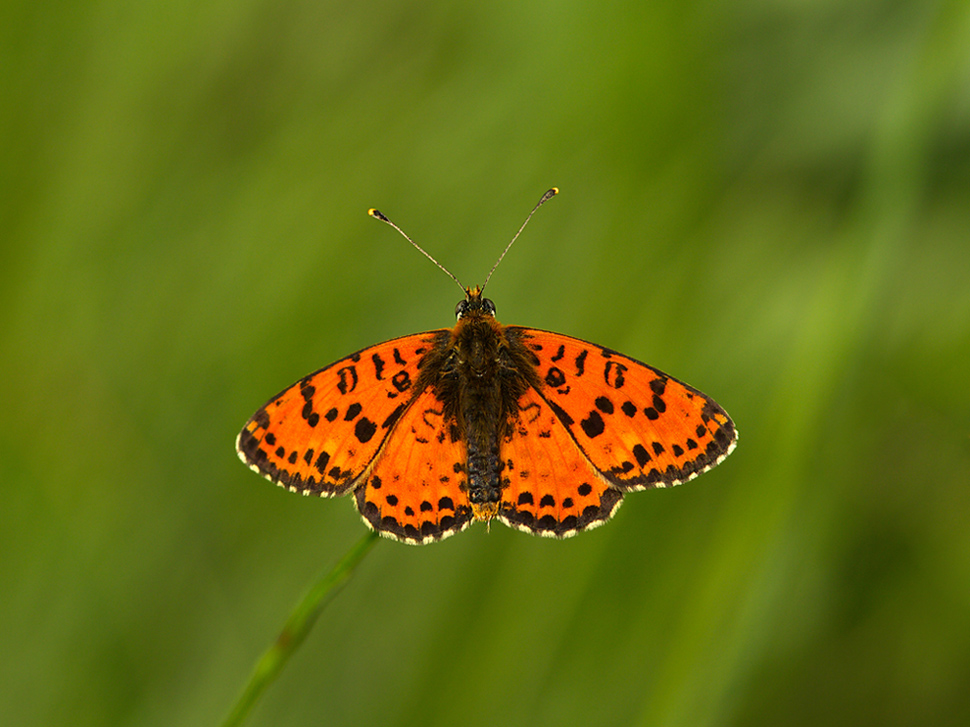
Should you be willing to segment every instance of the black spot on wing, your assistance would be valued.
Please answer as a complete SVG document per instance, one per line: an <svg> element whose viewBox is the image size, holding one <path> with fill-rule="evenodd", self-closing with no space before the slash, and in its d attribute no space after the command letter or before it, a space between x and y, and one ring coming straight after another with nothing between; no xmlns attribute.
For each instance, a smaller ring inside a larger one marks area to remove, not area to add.
<svg viewBox="0 0 970 727"><path fill-rule="evenodd" d="M407 404L402 403L382 422L381 427L382 429L386 429L390 428L407 408Z"/></svg>
<svg viewBox="0 0 970 727"><path fill-rule="evenodd" d="M606 414L613 414L614 408L612 401L608 397L600 396L595 401L595 406L602 412Z"/></svg>
<svg viewBox="0 0 970 727"><path fill-rule="evenodd" d="M358 441L362 443L366 443L373 437L377 430L377 425L364 416L355 424L355 435Z"/></svg>
<svg viewBox="0 0 970 727"><path fill-rule="evenodd" d="M558 388L564 385L566 381L564 373L558 367L550 367L550 368L545 377L545 383L552 388Z"/></svg>
<svg viewBox="0 0 970 727"><path fill-rule="evenodd" d="M580 424L585 434L592 439L602 434L605 430L605 424L598 411L593 410L589 412L586 419L583 419Z"/></svg>
<svg viewBox="0 0 970 727"><path fill-rule="evenodd" d="M573 425L574 421L570 415L557 404L551 400L547 402L561 422L568 428Z"/></svg>
<svg viewBox="0 0 970 727"><path fill-rule="evenodd" d="M588 355L588 350L584 349L576 358L574 362L576 369L576 375L581 377L584 373L585 367L585 362Z"/></svg>
<svg viewBox="0 0 970 727"><path fill-rule="evenodd" d="M375 373L375 378L378 380L382 380L385 363L378 353L374 353L371 358L374 365Z"/></svg>

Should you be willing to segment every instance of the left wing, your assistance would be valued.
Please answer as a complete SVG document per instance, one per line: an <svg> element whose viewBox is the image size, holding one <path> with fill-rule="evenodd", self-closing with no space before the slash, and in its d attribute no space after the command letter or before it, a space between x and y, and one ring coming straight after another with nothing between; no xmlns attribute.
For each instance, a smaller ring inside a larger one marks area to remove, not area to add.
<svg viewBox="0 0 970 727"><path fill-rule="evenodd" d="M420 364L428 351L447 341L449 331L443 329L397 338L362 350L310 374L272 398L251 417L237 438L237 450L241 459L254 471L290 490L327 496L342 495L356 485L358 479L372 463L395 424L418 393L412 389L419 375Z"/></svg>
<svg viewBox="0 0 970 727"><path fill-rule="evenodd" d="M414 399L395 425L377 457L354 491L356 506L366 523L381 534L407 543L418 544L442 539L466 528L472 521L472 512L465 486L466 474L467 447L453 423L446 421L442 404L437 399L432 388L428 388Z"/></svg>

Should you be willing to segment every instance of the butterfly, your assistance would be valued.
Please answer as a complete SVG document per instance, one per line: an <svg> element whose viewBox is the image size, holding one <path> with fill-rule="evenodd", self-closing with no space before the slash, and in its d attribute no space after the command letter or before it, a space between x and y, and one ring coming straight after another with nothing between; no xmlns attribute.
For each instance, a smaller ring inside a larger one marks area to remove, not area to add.
<svg viewBox="0 0 970 727"><path fill-rule="evenodd" d="M615 513L626 492L681 484L718 464L734 449L738 435L731 419L715 401L698 390L650 366L599 345L549 331L499 324L494 303L481 294L492 273L537 209L559 191L553 187L541 199L496 262L483 285L467 288L385 216L373 209L368 213L392 226L460 285L466 296L457 305L455 327L399 337L359 351L310 374L275 395L248 420L235 442L240 459L254 471L291 491L330 497L351 493L364 522L383 536L413 544L439 540L463 530L474 521L498 520L514 528L559 539L602 524Z"/></svg>

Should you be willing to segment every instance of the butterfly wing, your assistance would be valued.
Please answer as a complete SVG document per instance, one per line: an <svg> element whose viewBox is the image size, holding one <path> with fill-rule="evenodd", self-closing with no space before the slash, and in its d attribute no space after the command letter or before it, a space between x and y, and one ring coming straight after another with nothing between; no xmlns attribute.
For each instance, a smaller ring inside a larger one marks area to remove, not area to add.
<svg viewBox="0 0 970 727"><path fill-rule="evenodd" d="M505 334L531 351L542 386L538 393L603 480L621 492L680 484L717 465L735 448L737 435L733 422L719 405L703 393L650 366L597 345L552 332L509 326Z"/></svg>
<svg viewBox="0 0 970 727"><path fill-rule="evenodd" d="M355 500L358 510L369 525L384 535L409 543L418 544L441 539L466 528L472 522L472 510L466 493L462 488L466 480L467 446L454 423L445 420L442 404L435 396L433 388L429 388L417 396L400 418L373 466L355 490Z"/></svg>
<svg viewBox="0 0 970 727"><path fill-rule="evenodd" d="M623 491L679 484L716 465L733 450L737 435L729 416L709 397L653 368L605 348L556 333L509 326L504 330L511 343L525 347L541 382L518 399L518 419L501 446L505 483L497 517L514 528L562 538L606 521L620 504ZM298 381L267 402L247 423L236 441L240 458L255 471L293 491L331 496L355 490L355 502L366 523L384 535L412 544L441 539L468 526L474 517L466 492L467 446L453 422L448 422L432 387L416 388L427 353L449 345L450 330L440 330L395 339L355 353Z"/></svg>
<svg viewBox="0 0 970 727"><path fill-rule="evenodd" d="M525 531L552 537L565 537L600 524L609 519L621 503L622 493L609 482L594 468L565 427L555 411L536 389L530 387L518 400L519 416L513 429L502 443L503 477L508 483L502 492L498 518L509 526Z"/></svg>
<svg viewBox="0 0 970 727"><path fill-rule="evenodd" d="M271 399L252 416L238 436L236 445L240 458L254 471L292 491L329 496L343 494L355 486L361 476L372 464L397 423L420 393L413 390L423 358L430 349L445 343L450 332L441 330L394 339L360 351L306 376Z"/></svg>

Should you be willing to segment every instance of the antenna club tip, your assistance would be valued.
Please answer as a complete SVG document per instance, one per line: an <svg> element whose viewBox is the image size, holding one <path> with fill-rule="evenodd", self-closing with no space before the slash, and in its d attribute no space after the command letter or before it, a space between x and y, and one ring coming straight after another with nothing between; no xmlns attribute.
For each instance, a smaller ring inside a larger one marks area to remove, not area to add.
<svg viewBox="0 0 970 727"><path fill-rule="evenodd" d="M559 193L559 189L556 187L552 187L543 195L539 203L540 205L547 201Z"/></svg>
<svg viewBox="0 0 970 727"><path fill-rule="evenodd" d="M384 215L378 210L374 208L370 208L367 212L368 215L377 219L387 222L388 220L385 215Z"/></svg>

